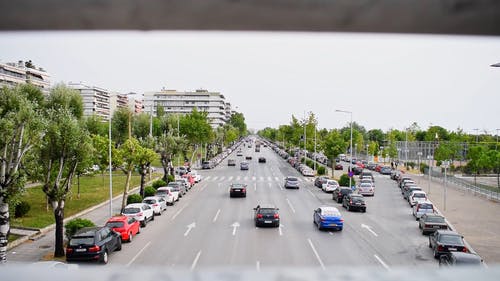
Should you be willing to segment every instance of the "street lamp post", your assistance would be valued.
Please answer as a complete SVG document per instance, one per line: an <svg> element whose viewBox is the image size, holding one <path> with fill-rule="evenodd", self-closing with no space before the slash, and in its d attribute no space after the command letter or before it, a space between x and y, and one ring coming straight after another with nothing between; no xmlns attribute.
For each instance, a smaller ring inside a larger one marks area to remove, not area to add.
<svg viewBox="0 0 500 281"><path fill-rule="evenodd" d="M442 167L445 169L444 174L444 195L443 199L444 205L444 211L446 211L447 192L447 168L449 167L450 163L450 161L446 160L447 161L443 161Z"/></svg>
<svg viewBox="0 0 500 281"><path fill-rule="evenodd" d="M113 196L112 187L112 144L111 133L112 129L111 120L112 122L111 113L111 109L109 112L109 132L108 130L109 140L108 154L109 160L109 193L110 197L109 208L109 214L111 218L113 216L112 207L112 200Z"/></svg>
<svg viewBox="0 0 500 281"><path fill-rule="evenodd" d="M350 153L349 170L349 187L353 188L352 187L352 172L351 168L352 162L352 131L352 113L351 111L339 110L338 109L334 111L339 112L346 113L350 114Z"/></svg>
<svg viewBox="0 0 500 281"><path fill-rule="evenodd" d="M384 150L384 146L380 146L380 150L383 161L384 165L385 163L385 157Z"/></svg>
<svg viewBox="0 0 500 281"><path fill-rule="evenodd" d="M366 160L368 161L369 160L368 157L368 152L369 144L366 144Z"/></svg>
<svg viewBox="0 0 500 281"><path fill-rule="evenodd" d="M420 172L420 164L422 153L420 150L418 153L417 151L418 159L418 169Z"/></svg>
<svg viewBox="0 0 500 281"><path fill-rule="evenodd" d="M316 126L315 124L314 140L314 162L313 167L314 165L314 169L316 172L316 152L317 138L316 134L317 134L316 130Z"/></svg>
<svg viewBox="0 0 500 281"><path fill-rule="evenodd" d="M428 175L428 192L426 193L430 194L431 181L431 177L432 163L431 163L433 156L431 155L427 155L427 159L429 160Z"/></svg>

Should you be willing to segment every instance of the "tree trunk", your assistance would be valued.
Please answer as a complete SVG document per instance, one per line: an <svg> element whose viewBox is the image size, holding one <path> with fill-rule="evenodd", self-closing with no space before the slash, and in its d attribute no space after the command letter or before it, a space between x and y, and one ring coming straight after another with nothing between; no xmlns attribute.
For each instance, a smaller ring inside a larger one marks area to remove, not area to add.
<svg viewBox="0 0 500 281"><path fill-rule="evenodd" d="M500 190L500 171L498 172L497 173L497 186Z"/></svg>
<svg viewBox="0 0 500 281"><path fill-rule="evenodd" d="M130 182L132 172L130 171L127 172L125 187L124 188L123 196L122 200L121 211L123 211L126 205L128 194Z"/></svg>
<svg viewBox="0 0 500 281"><path fill-rule="evenodd" d="M163 153L161 155L161 163L163 168L163 172L164 174L162 179L166 182L167 181L168 173L169 173L168 166L168 160L167 156Z"/></svg>
<svg viewBox="0 0 500 281"><path fill-rule="evenodd" d="M55 246L54 257L63 257L65 256L64 245L63 226L64 227L63 223L64 217L64 200L59 201L61 202L51 202L54 207L54 216L56 224L55 231Z"/></svg>
<svg viewBox="0 0 500 281"><path fill-rule="evenodd" d="M7 251L8 238L10 230L10 225L9 220L10 222L9 213L9 206L7 202L4 202L4 198L2 195L0 198L0 264L6 263L7 259L6 255Z"/></svg>
<svg viewBox="0 0 500 281"><path fill-rule="evenodd" d="M144 188L145 180L145 176L147 172L147 169L141 167L140 172L140 194L143 199L144 197Z"/></svg>

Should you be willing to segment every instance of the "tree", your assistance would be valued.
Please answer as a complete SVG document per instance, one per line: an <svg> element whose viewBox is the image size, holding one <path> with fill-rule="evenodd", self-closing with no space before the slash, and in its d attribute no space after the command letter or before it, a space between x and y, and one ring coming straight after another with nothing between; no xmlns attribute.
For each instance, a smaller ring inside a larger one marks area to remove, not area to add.
<svg viewBox="0 0 500 281"><path fill-rule="evenodd" d="M490 167L492 170L497 176L497 186L500 190L500 152L496 150L489 150L487 154L489 159L488 164L489 162Z"/></svg>
<svg viewBox="0 0 500 281"><path fill-rule="evenodd" d="M240 137L248 135L247 134L247 127L245 121L244 115L241 113L236 113L232 114L229 120L229 124L231 125L238 130L239 134Z"/></svg>
<svg viewBox="0 0 500 281"><path fill-rule="evenodd" d="M337 156L345 151L348 145L347 142L342 139L338 130L332 130L327 136L322 145L324 147L325 155L330 159L336 158Z"/></svg>
<svg viewBox="0 0 500 281"><path fill-rule="evenodd" d="M139 139L143 139L149 136L150 119L150 115L145 113L140 113L142 114L136 115L134 116L133 129L133 134L135 138Z"/></svg>
<svg viewBox="0 0 500 281"><path fill-rule="evenodd" d="M123 171L126 176L126 180L123 193L121 208L122 211L126 205L126 201L130 187L130 180L134 169L137 162L138 154L140 149L140 145L138 141L133 138L129 138L117 149L114 157L113 158L114 166L118 168Z"/></svg>
<svg viewBox="0 0 500 281"><path fill-rule="evenodd" d="M136 153L136 157L135 161L138 168L139 173L141 177L140 184L140 194L144 199L144 191L145 177L147 174L151 163L157 156L157 155L154 150L142 146L138 146Z"/></svg>
<svg viewBox="0 0 500 281"><path fill-rule="evenodd" d="M213 137L213 133L212 128L209 123L207 118L208 112L201 112L194 108L190 114L185 115L180 118L180 134L186 136L190 144L197 144L208 143Z"/></svg>
<svg viewBox="0 0 500 281"><path fill-rule="evenodd" d="M160 158L164 172L163 179L166 183L169 172L169 167L173 166L171 164L173 156L184 150L187 145L187 141L185 138L173 136L171 132L159 137L157 142L156 151L160 154Z"/></svg>
<svg viewBox="0 0 500 281"><path fill-rule="evenodd" d="M43 96L42 92L37 88L31 85L24 85L14 88L8 88L4 87L0 89L0 197L0 263L5 263L8 237L10 231L9 204L15 203L24 190L24 185L26 177L25 171L21 168L25 157L29 151L38 145L43 135L44 121L42 116Z"/></svg>
<svg viewBox="0 0 500 281"><path fill-rule="evenodd" d="M474 184L476 184L476 178L479 173L488 165L488 160L486 156L485 158L485 151L484 147L480 146L471 146L467 155L469 162L467 163L466 168L474 174Z"/></svg>
<svg viewBox="0 0 500 281"><path fill-rule="evenodd" d="M108 122L104 122L104 120L99 116L95 115L91 115L85 119L85 126L90 135L96 135L107 136L108 134L109 127Z"/></svg>
<svg viewBox="0 0 500 281"><path fill-rule="evenodd" d="M118 108L114 113L112 119L112 139L118 146L124 143L128 139L129 135L129 123L131 123L131 118L132 112L127 108Z"/></svg>
<svg viewBox="0 0 500 281"><path fill-rule="evenodd" d="M48 121L46 132L42 140L42 144L39 151L39 162L42 168L42 173L39 178L42 183L42 190L46 195L52 207L56 224L55 235L55 246L54 257L60 257L65 255L63 242L64 237L63 230L64 210L66 199L71 190L71 182L77 170L78 163L84 162L92 148L88 133L85 129L82 120L82 112L78 109L82 107L82 101L80 95L75 91L61 85L59 85L51 91L47 105L46 114Z"/></svg>

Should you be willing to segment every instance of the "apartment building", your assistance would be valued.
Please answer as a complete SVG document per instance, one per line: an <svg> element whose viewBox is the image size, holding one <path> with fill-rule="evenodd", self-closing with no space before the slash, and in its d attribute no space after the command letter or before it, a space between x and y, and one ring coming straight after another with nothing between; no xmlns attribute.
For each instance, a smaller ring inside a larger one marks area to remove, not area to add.
<svg viewBox="0 0 500 281"><path fill-rule="evenodd" d="M84 116L90 116L94 114L100 117L104 120L109 120L110 113L111 107L111 94L108 90L94 86L89 86L82 83L74 83L70 82L68 86L74 89L79 91L83 101L84 111Z"/></svg>
<svg viewBox="0 0 500 281"><path fill-rule="evenodd" d="M145 93L144 110L146 113L153 112L153 115L156 116L156 111L158 107L162 107L165 113L188 114L195 108L200 111L207 112L209 121L212 127L215 128L222 126L228 121L228 112L231 112L230 103L226 103L224 95L218 92L209 92L208 90L200 89L193 92L182 92L175 90L162 89L160 92L151 92Z"/></svg>
<svg viewBox="0 0 500 281"><path fill-rule="evenodd" d="M22 61L18 61L17 63L4 63L0 62L0 86L14 87L18 85L23 84L29 83L41 88L43 92L48 93L50 86L50 75L42 68L36 68L29 60L29 64Z"/></svg>

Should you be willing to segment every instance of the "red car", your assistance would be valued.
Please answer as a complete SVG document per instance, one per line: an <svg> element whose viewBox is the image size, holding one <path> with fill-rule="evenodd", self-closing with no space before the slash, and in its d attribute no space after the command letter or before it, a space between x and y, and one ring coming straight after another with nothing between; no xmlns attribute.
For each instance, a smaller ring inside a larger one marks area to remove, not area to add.
<svg viewBox="0 0 500 281"><path fill-rule="evenodd" d="M339 163L335 165L335 170L343 170L343 168L342 164Z"/></svg>
<svg viewBox="0 0 500 281"><path fill-rule="evenodd" d="M195 178L192 175L188 174L184 174L182 177L187 179L190 184L191 187L194 186L195 182Z"/></svg>
<svg viewBox="0 0 500 281"><path fill-rule="evenodd" d="M136 219L132 217L122 216L116 216L111 218L107 221L106 225L116 232L120 233L122 241L126 241L131 242L136 234L140 233L140 222L136 220Z"/></svg>

